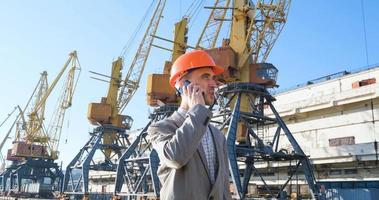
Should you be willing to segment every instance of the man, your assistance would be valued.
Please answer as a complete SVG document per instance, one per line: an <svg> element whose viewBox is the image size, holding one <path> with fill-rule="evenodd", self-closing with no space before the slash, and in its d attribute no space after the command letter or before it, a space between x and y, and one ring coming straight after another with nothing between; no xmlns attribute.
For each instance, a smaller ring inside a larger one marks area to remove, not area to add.
<svg viewBox="0 0 379 200"><path fill-rule="evenodd" d="M210 106L214 103L215 99L214 95L216 86L215 75L219 74L223 72L223 68L216 66L212 58L204 50L196 50L178 57L171 68L170 85L178 90L181 96L181 103L179 109L169 117L150 126L148 130L149 137L152 141L153 147L158 153L160 160L160 166L158 170L158 174L162 187L160 193L160 199L165 200L220 200L231 199L229 188L229 180L228 163L226 141L222 133L216 128L209 124L212 114L206 105ZM190 82L186 87L184 83L189 81Z"/></svg>

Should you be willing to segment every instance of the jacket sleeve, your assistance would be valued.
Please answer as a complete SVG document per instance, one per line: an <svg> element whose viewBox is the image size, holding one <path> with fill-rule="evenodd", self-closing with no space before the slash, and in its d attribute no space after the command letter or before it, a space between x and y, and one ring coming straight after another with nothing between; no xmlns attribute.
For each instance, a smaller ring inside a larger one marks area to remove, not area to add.
<svg viewBox="0 0 379 200"><path fill-rule="evenodd" d="M151 126L148 131L149 136L152 142L153 147L157 152L160 159L160 162L165 164L171 168L178 169L185 165L190 159L193 155L197 149L205 132L210 119L212 114L205 106L201 105L196 105L187 112L186 118L181 126L177 128L174 134L169 130L167 125L162 123L166 122L164 121Z"/></svg>

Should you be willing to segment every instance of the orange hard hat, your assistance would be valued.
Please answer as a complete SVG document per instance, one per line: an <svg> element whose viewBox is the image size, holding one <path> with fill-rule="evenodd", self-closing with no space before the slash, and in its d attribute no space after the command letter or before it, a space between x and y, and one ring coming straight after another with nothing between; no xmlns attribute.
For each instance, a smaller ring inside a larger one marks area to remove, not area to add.
<svg viewBox="0 0 379 200"><path fill-rule="evenodd" d="M222 67L217 66L212 58L206 51L202 50L196 50L182 55L176 59L172 66L170 76L170 84L174 89L176 81L182 77L188 70L193 69L205 67L211 67L215 75L221 74L224 70Z"/></svg>

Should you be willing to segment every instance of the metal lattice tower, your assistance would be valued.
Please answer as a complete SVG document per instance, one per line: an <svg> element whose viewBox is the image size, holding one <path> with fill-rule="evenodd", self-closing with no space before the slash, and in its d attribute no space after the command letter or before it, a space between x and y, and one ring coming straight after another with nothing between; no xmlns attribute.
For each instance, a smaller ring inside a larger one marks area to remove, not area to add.
<svg viewBox="0 0 379 200"><path fill-rule="evenodd" d="M63 192L68 195L77 195L85 197L89 195L89 172L93 170L94 171L105 171L112 172L116 171L118 162L117 158L121 157L123 151L127 149L130 142L128 139L129 135L124 131L127 129L120 128L110 125L104 125L96 128L94 130L91 134L90 138L84 146L69 164L66 169L64 177L64 181L62 189ZM102 138L103 134L108 132L114 132L116 137L111 144L104 144ZM95 154L101 152L106 159L100 162L94 159ZM105 156L105 149L108 149L110 146L116 152L110 157ZM79 179L74 180L77 175Z"/></svg>
<svg viewBox="0 0 379 200"><path fill-rule="evenodd" d="M149 198L147 197L159 198L160 184L157 174L159 160L157 152L152 149L151 141L147 140L147 130L151 123L162 120L170 116L173 112L177 110L178 106L177 104L166 104L155 109L154 111L150 116L151 121L147 124L143 130L139 133L131 144L121 157L117 170L114 194L115 197L127 197L130 199L137 199L137 197L142 197ZM124 185L128 192L121 192Z"/></svg>
<svg viewBox="0 0 379 200"><path fill-rule="evenodd" d="M286 199L287 197L284 190L289 181L292 179L294 174L301 170L304 174L306 180L314 198L319 199L323 198L316 183L312 168L308 158L304 153L288 128L271 103L275 100L263 86L252 83L230 83L219 88L218 93L222 100L220 104L221 105L215 120L222 119L219 125L220 130L227 129L226 133L229 158L229 164L231 176L237 192L237 199L244 199L247 192L249 181L252 176L259 177L263 183L267 193L273 198ZM286 182L281 186L279 191L275 192L270 189L262 175L262 169L255 167L256 164L263 163L272 161L279 162L284 162L296 161L296 165L291 171ZM276 126L276 132L270 141L265 141L258 135L256 125L265 127L268 126ZM291 145L291 149L285 151L278 149L282 130L284 135ZM242 123L246 128L245 142L237 142L237 133L242 130L238 130L238 123ZM240 109L241 104L242 94L248 97L251 112L245 112ZM265 105L274 113L274 117L268 117L264 112ZM243 172L243 176L239 177L241 172ZM244 170L241 166L245 166Z"/></svg>

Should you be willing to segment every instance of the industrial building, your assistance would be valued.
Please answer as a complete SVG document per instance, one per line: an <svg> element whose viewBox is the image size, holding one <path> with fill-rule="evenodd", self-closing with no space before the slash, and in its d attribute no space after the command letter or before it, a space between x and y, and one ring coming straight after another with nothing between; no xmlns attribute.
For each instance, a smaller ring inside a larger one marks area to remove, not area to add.
<svg viewBox="0 0 379 200"><path fill-rule="evenodd" d="M277 100L274 104L280 114L312 163L317 181L328 191L328 195L335 196L345 199L368 199L379 196L378 137L379 101L379 88L377 82L379 75L379 66L352 71L344 71L310 81L306 83L284 91L279 91L274 95ZM268 179L273 184L280 182L283 176L287 176L287 167L278 166L274 163L262 163L262 166L267 167L274 171L275 168L282 168L279 172L267 172ZM265 132L265 139L272 138L274 130L267 128ZM286 149L289 142L284 140L279 148ZM251 183L259 185L259 180L255 180ZM304 179L297 182L301 185L304 184Z"/></svg>

